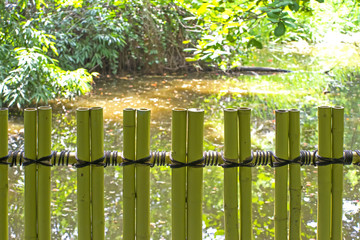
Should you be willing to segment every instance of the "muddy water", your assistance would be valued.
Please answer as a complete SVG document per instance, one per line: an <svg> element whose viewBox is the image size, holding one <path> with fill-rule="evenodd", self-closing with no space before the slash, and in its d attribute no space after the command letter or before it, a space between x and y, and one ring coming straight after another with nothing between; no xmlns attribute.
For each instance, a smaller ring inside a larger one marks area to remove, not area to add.
<svg viewBox="0 0 360 240"><path fill-rule="evenodd" d="M53 107L53 150L75 150L76 138L75 108L80 107L89 107L98 106L104 108L105 133L105 149L122 151L122 110L127 107L139 108L143 107L151 109L151 150L171 150L170 136L171 109L177 107L191 108L196 107L205 109L205 149L222 151L223 147L223 132L222 109L228 107L252 107L252 149L274 150L274 110L296 108L301 109L301 149L315 149L317 144L316 107L320 105L341 105L345 107L346 122L345 131L345 149L360 149L360 142L358 122L360 115L358 102L359 92L359 78L339 79L323 74L323 70L331 61L326 64L322 58L313 58L292 52L287 53L275 51L270 53L259 54L249 65L274 66L294 70L293 73L262 76L245 76L231 77L214 73L173 76L126 76L97 79L93 90L90 94L71 101L58 100L51 103ZM55 167L52 172L52 219L53 239L77 239L76 188L76 171L71 167ZM274 235L273 211L274 170L266 167L253 169L253 203L254 233L257 239L271 239ZM170 170L165 167L151 169L151 239L171 239L171 181ZM222 168L208 168L204 169L203 239L224 239L224 215L222 195L223 187L223 177ZM105 171L105 189L106 239L122 239L122 171L120 167L107 167ZM359 170L351 166L345 166L343 230L345 239L359 239L360 211L358 200L360 196ZM317 167L302 167L303 186L302 225L303 239L315 238L316 234ZM23 200L23 169L14 166L10 171L10 197L9 213L10 235L12 239L23 239ZM23 148L23 120L21 116L10 116L10 149Z"/></svg>

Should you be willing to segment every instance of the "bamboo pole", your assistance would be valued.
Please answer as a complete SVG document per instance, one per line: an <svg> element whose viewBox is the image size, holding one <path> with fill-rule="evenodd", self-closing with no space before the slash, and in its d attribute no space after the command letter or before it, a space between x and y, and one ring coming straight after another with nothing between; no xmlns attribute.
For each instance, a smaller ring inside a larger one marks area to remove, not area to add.
<svg viewBox="0 0 360 240"><path fill-rule="evenodd" d="M0 239L4 239L4 240L8 239L8 166L4 164L4 165L0 164ZM8 155L8 108L0 108L0 158L4 157Z"/></svg>
<svg viewBox="0 0 360 240"><path fill-rule="evenodd" d="M36 185L36 164L32 164L25 167L25 184L24 188L25 208L24 212L25 224L25 239L30 240L37 239L37 215L36 192L37 192ZM25 137L24 149L25 157L29 159L35 160L37 151L37 133L36 129L37 117L37 112L36 108L27 108L24 112L24 139Z"/></svg>
<svg viewBox="0 0 360 240"><path fill-rule="evenodd" d="M37 201L38 209L37 207L38 225L38 240L44 240L51 239L51 193L51 167L38 164L38 179L37 186L38 190L37 197ZM52 111L51 107L43 106L38 108L38 159L51 155L51 139L52 117ZM50 164L50 161L45 162Z"/></svg>
<svg viewBox="0 0 360 240"><path fill-rule="evenodd" d="M331 190L332 186L331 173L331 164L326 166L318 166L318 194L317 231L317 240L330 240L331 222ZM331 108L326 106L322 106L318 108L318 132L319 130L318 139L318 154L323 157L331 158Z"/></svg>
<svg viewBox="0 0 360 240"><path fill-rule="evenodd" d="M203 187L203 168L199 167L188 167L187 170L187 240L198 240L202 239L202 209ZM204 111L201 109L188 109L188 163L190 163L202 159L203 155L203 140L204 118Z"/></svg>
<svg viewBox="0 0 360 240"><path fill-rule="evenodd" d="M91 182L92 214L92 239L100 240L105 238L105 228L104 205L104 166L91 165ZM94 161L103 157L104 153L104 138L103 115L103 108L100 107L90 108L90 124L91 128L90 132L91 136L91 161Z"/></svg>
<svg viewBox="0 0 360 240"><path fill-rule="evenodd" d="M186 239L186 167L180 168L173 168L172 171L172 240L181 240ZM174 160L181 162L186 163L186 139L187 117L187 109L178 108L172 110L172 156Z"/></svg>
<svg viewBox="0 0 360 240"><path fill-rule="evenodd" d="M247 167L240 167L240 220L241 224L240 233L240 239L245 240L253 240L252 212L252 173L251 168ZM244 161L251 156L251 141L250 126L251 108L238 108L239 124L239 153L240 161Z"/></svg>
<svg viewBox="0 0 360 240"><path fill-rule="evenodd" d="M78 216L78 240L87 240L91 239L91 221L90 198L90 166L79 168L77 170L77 194ZM77 158L82 161L89 162L90 160L90 135L89 112L89 108L78 108L77 111Z"/></svg>
<svg viewBox="0 0 360 240"><path fill-rule="evenodd" d="M342 214L343 180L343 164L333 164L332 167L332 217L331 240L342 240ZM340 158L343 156L344 134L344 107L333 107L332 110L332 158Z"/></svg>
<svg viewBox="0 0 360 240"><path fill-rule="evenodd" d="M232 168L224 168L224 200L225 222L225 239L239 239L238 207L238 188L237 184L238 172L237 166ZM224 159L231 159L230 161L234 162L238 162L238 150L239 146L238 141L238 118L237 109L229 108L224 110Z"/></svg>
<svg viewBox="0 0 360 240"><path fill-rule="evenodd" d="M131 240L135 239L135 165L128 165L123 167L123 239L127 239ZM123 111L123 157L130 160L135 160L135 134L136 124L135 119L136 113L135 109L131 108L125 108Z"/></svg>
<svg viewBox="0 0 360 240"><path fill-rule="evenodd" d="M289 168L290 168L289 184L290 196L290 204L289 237L292 240L301 240L301 183L300 164L291 164ZM296 159L300 154L300 111L295 109L289 110L289 151L290 159Z"/></svg>
<svg viewBox="0 0 360 240"><path fill-rule="evenodd" d="M275 168L275 240L282 240L287 239L287 223L288 219L287 212L288 176L288 165ZM289 125L289 112L286 110L276 110L276 142L275 151L278 158L284 159L288 159L288 147Z"/></svg>
<svg viewBox="0 0 360 240"><path fill-rule="evenodd" d="M150 239L150 166L138 164L136 166L136 231L136 240L146 240ZM136 142L136 160L142 159L149 156L150 152L150 109L137 109L137 119Z"/></svg>

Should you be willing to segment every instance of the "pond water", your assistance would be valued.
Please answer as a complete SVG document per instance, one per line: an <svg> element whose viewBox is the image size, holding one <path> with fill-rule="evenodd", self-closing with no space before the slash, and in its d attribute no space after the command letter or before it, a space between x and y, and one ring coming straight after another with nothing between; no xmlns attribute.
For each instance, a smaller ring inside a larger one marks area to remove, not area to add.
<svg viewBox="0 0 360 240"><path fill-rule="evenodd" d="M359 121L360 113L358 100L360 77L352 74L330 76L322 72L335 66L351 66L348 55L343 60L318 53L315 58L311 49L294 50L290 48L278 50L274 49L258 53L251 61L249 65L287 68L295 72L284 74L244 76L231 77L214 73L208 74L149 76L136 77L132 76L114 77L97 80L93 91L89 95L78 98L74 101L55 101L51 103L53 107L53 150L67 149L74 151L76 143L76 127L75 116L77 107L89 107L98 106L104 108L105 133L105 149L122 151L122 110L127 107L139 108L143 107L151 109L151 149L171 151L170 137L171 109L176 107L189 108L203 108L205 112L204 150L214 150L221 151L223 147L223 109L229 107L252 107L252 149L274 150L274 110L297 108L301 110L301 149L314 150L317 146L317 105L340 105L345 107L345 149L360 149ZM76 170L71 167L55 167L52 171L52 239L77 239L76 186ZM274 170L269 167L253 168L253 209L254 235L256 239L271 239L274 235ZM223 170L219 167L206 167L204 171L203 234L203 239L224 239ZM165 167L156 167L151 170L151 239L171 239L171 182L170 169ZM105 171L105 197L106 239L122 239L122 167L107 167ZM358 234L360 226L360 196L359 169L353 166L344 166L343 230L345 239L360 239ZM317 167L302 167L302 239L316 239ZM23 192L24 181L22 168L14 167L9 170L9 212L10 238L15 239L24 239ZM10 150L23 148L23 117L16 115L10 115ZM359 53L351 49L353 61L358 64Z"/></svg>

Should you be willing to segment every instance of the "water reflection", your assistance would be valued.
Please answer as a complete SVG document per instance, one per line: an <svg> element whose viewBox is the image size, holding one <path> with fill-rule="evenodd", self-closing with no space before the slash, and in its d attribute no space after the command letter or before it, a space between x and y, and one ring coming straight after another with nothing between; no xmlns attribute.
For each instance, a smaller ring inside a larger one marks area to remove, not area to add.
<svg viewBox="0 0 360 240"><path fill-rule="evenodd" d="M345 107L346 126L345 131L345 149L359 149L360 136L358 120L360 116L358 100L359 88L358 82L346 83L339 79L335 79L318 72L307 72L298 66L299 71L287 74L263 76L250 76L228 77L215 74L184 76L119 77L110 79L98 80L91 94L77 99L73 102L65 101L53 102L54 111L53 120L53 149L58 150L66 149L75 151L76 137L75 109L79 106L86 107L100 106L104 108L105 130L105 149L122 151L122 111L125 107L144 108L151 108L151 150L171 150L170 136L171 109L176 107L199 108L205 109L205 149L222 151L223 147L223 134L222 109L226 107L252 107L252 149L274 150L274 110L281 108L297 108L301 110L301 135L302 149L315 149L317 144L317 126L316 107L320 105L341 105ZM76 172L73 167L55 167L52 171L52 230L54 239L77 239ZM268 167L253 169L253 206L254 234L257 239L271 239L274 235L273 203L274 197L274 170ZM171 239L171 182L170 171L167 167L151 168L151 239ZM205 239L224 239L223 172L221 168L205 168L204 173L203 234ZM107 167L105 171L105 191L106 239L122 239L122 169L118 167ZM360 239L358 235L360 220L359 202L360 196L359 169L347 165L344 169L344 202L343 227L345 239ZM317 168L311 166L302 168L303 185L302 226L302 235L305 240L316 237ZM17 166L9 170L10 233L11 239L23 239L23 184L23 170ZM23 146L22 116L10 117L10 149L17 149ZM301 56L294 54L282 58L292 62L300 61Z"/></svg>

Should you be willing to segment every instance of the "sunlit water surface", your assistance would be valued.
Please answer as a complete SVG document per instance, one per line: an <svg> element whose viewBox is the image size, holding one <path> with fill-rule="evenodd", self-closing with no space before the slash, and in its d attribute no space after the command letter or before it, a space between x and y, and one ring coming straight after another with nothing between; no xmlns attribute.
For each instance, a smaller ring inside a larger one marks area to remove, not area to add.
<svg viewBox="0 0 360 240"><path fill-rule="evenodd" d="M317 148L317 105L340 105L345 107L345 149L360 149L359 122L360 113L358 101L360 78L338 79L322 73L333 61L324 57L315 58L291 52L273 50L273 51L258 54L249 65L280 67L293 70L293 73L258 76L244 76L232 77L215 74L147 76L137 77L131 76L113 77L97 81L91 94L79 98L72 102L64 101L53 102L53 150L69 149L74 151L76 143L75 112L77 107L89 107L98 106L104 108L105 133L105 149L122 151L122 110L127 107L139 108L143 107L151 109L151 149L171 151L171 109L178 107L187 108L203 108L205 112L204 150L214 150L221 151L223 147L223 109L227 107L252 107L252 149L274 150L274 110L296 108L301 109L301 148L311 150ZM54 167L52 171L52 239L77 239L76 170L72 167ZM253 168L253 228L255 239L271 239L274 235L274 170L269 167ZM224 239L223 176L223 170L219 167L208 167L204 169L203 239ZM171 239L171 179L169 167L156 167L151 169L151 239ZM105 195L106 239L122 239L122 167L106 167L105 172ZM352 166L344 166L344 173L343 230L345 239L359 239L360 213L360 196L359 169ZM302 168L302 239L311 239L316 237L317 174L317 167L310 166ZM23 168L14 167L9 170L9 215L10 235L12 239L24 239L23 176ZM23 148L23 117L12 115L10 119L10 150Z"/></svg>

